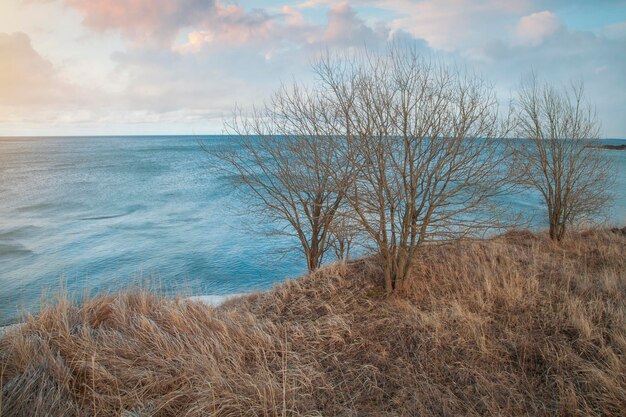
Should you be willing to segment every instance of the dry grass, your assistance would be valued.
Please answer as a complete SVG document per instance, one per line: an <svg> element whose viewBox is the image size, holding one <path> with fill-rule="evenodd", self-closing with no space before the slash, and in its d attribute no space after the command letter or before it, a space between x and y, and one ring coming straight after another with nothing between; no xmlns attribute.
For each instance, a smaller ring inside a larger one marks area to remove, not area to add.
<svg viewBox="0 0 626 417"><path fill-rule="evenodd" d="M518 233L483 242L462 242L426 248L415 267L411 285L402 296L384 298L381 273L374 258L347 265L333 265L311 275L281 285L270 292L232 300L218 309L182 299L166 299L142 292L92 298L78 306L61 300L0 339L0 366L2 390L1 416L163 416L410 415L541 416L623 415L626 405L626 236L606 231L589 231L557 246L538 234Z"/></svg>

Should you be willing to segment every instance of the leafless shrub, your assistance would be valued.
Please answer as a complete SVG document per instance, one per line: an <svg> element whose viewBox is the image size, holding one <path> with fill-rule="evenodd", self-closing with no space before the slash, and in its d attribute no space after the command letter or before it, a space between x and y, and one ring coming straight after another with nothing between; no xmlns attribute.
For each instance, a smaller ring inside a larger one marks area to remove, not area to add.
<svg viewBox="0 0 626 417"><path fill-rule="evenodd" d="M550 237L560 242L566 235L567 229L577 222L596 220L609 201L609 183L610 161L605 157L602 151L596 148L599 136L599 125L594 109L584 101L584 84L573 85L568 89L559 89L547 84L541 85L534 75L523 83L519 93L518 126L518 136L528 140L528 144L520 150L519 155L521 174L521 183L538 191L546 205Z"/></svg>
<svg viewBox="0 0 626 417"><path fill-rule="evenodd" d="M319 91L304 88L295 84L293 86L281 88L263 108L253 110L251 114L236 113L228 126L229 131L242 137L240 146L229 151L205 146L205 150L223 162L241 185L251 192L251 211L264 217L273 226L272 233L295 237L311 271L319 267L325 255L330 249L331 232L335 216L343 201L346 189L352 180L352 167L343 161L345 141L338 134L340 116Z"/></svg>
<svg viewBox="0 0 626 417"><path fill-rule="evenodd" d="M316 269L330 248L342 259L360 231L366 242L373 241L384 262L386 274L385 287L389 294L402 286L419 247L426 241L457 238L498 228L502 205L496 209L495 201L511 184L507 165L509 154L507 142L500 140L506 132L492 87L480 77L438 61L424 59L411 47L393 46L384 54L366 53L349 57L323 56L313 67L319 79L313 90L297 86L281 89L267 106L248 115L238 114L229 126L231 131L246 137L238 151L217 154L256 197L256 211L285 226L279 231L297 237L310 270Z"/></svg>
<svg viewBox="0 0 626 417"><path fill-rule="evenodd" d="M375 243L384 261L386 274L385 285L388 294L402 286L419 247L428 240L457 238L498 227L493 203L510 185L506 164L509 155L507 143L500 140L505 133L492 87L480 77L436 60L423 59L414 49L396 45L383 54L368 54L349 58L326 56L314 66L329 100L344 117L338 120L346 124L342 128L350 148L348 163L355 167L355 180L346 197L361 228Z"/></svg>

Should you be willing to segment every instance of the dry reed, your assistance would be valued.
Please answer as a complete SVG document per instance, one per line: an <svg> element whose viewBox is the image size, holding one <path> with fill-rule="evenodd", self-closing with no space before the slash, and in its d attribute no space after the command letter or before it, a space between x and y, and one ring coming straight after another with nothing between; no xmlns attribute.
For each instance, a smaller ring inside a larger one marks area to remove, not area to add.
<svg viewBox="0 0 626 417"><path fill-rule="evenodd" d="M281 284L271 291L230 300L218 309L184 299L162 298L146 292L130 292L91 298L77 305L62 299L0 338L1 416L305 416L444 416L461 415L484 416L554 415L571 416L619 416L626 410L626 236L608 231L587 231L557 245L542 235L515 233L486 241L454 243L425 247L415 264L405 293L389 298L384 295L383 273L375 258L329 266L302 278Z"/></svg>

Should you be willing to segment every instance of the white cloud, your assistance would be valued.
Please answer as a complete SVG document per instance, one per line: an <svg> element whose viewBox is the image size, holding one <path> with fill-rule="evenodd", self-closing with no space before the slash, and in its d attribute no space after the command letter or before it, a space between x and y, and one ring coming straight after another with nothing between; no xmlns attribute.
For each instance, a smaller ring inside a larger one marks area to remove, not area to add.
<svg viewBox="0 0 626 417"><path fill-rule="evenodd" d="M395 17L389 23L393 30L399 30L409 33L415 37L426 41L430 47L448 51L456 51L471 47L477 42L484 42L486 36L491 37L501 32L507 23L507 19L520 14L529 8L531 0L378 0L355 0L351 4L372 7L392 13ZM323 4L337 4L330 0L312 0L301 4L306 7L314 7Z"/></svg>
<svg viewBox="0 0 626 417"><path fill-rule="evenodd" d="M610 39L619 40L626 40L626 20L606 26L602 31L605 36Z"/></svg>

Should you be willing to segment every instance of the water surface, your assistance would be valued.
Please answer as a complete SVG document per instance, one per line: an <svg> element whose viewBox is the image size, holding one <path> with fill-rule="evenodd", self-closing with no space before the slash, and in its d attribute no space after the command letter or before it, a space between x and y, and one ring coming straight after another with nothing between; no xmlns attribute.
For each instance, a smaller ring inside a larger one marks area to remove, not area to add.
<svg viewBox="0 0 626 417"><path fill-rule="evenodd" d="M216 295L266 289L277 281L304 272L304 264L297 255L283 256L275 251L291 243L284 240L268 239L250 231L249 216L244 216L245 207L235 196L227 178L220 175L201 148L198 137L74 137L70 138L0 138L0 323L15 320L19 308L34 309L39 302L43 290L56 291L62 284L72 293L115 290L121 286L147 281L162 290L189 292ZM202 137L203 143L218 146L226 140L222 137Z"/></svg>
<svg viewBox="0 0 626 417"><path fill-rule="evenodd" d="M164 291L217 295L267 289L278 281L301 274L306 268L297 253L285 256L278 251L294 244L286 238L270 239L249 229L255 219L245 214L246 202L233 192L228 179L216 169L201 148L200 139L210 146L223 146L228 139L222 137L169 136L165 137L96 137L0 138L0 323L15 322L21 309L34 311L44 292L55 292L62 284L72 293L115 290L138 281L141 276ZM626 223L626 151L604 151L616 164L616 200L610 212L612 222ZM510 195L508 201L520 208L531 211L539 209L542 202L537 194ZM618 144L626 141L614 140L607 143Z"/></svg>

